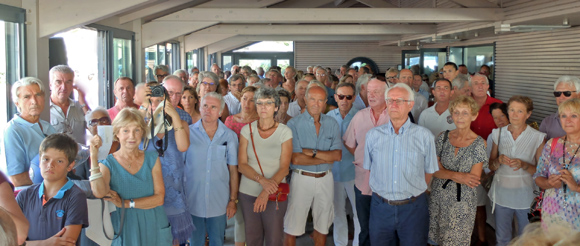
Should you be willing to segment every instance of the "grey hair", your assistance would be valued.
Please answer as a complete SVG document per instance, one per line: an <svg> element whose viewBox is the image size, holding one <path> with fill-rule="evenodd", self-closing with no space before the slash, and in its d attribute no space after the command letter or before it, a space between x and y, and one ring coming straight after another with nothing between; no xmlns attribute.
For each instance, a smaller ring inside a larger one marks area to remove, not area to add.
<svg viewBox="0 0 580 246"><path fill-rule="evenodd" d="M51 83L52 81L52 75L56 72L58 72L62 74L73 74L74 76L74 70L67 65L59 65L52 67L49 71L49 79Z"/></svg>
<svg viewBox="0 0 580 246"><path fill-rule="evenodd" d="M325 94L325 98L328 97L328 92L325 85L320 82L321 81L315 80L311 80L308 85L307 88L305 95L305 98L308 98L309 92L311 88L316 86L320 87L324 90Z"/></svg>
<svg viewBox="0 0 580 246"><path fill-rule="evenodd" d="M476 77L481 77L485 79L485 83L488 84L489 84L489 80L487 76L483 75L484 74L475 73L471 78L469 81L470 81L470 87L471 85L471 80Z"/></svg>
<svg viewBox="0 0 580 246"><path fill-rule="evenodd" d="M399 70L395 68L390 68L390 70L389 68L385 74L385 77L387 77L387 74L390 73L394 73L398 74L396 75L398 78L399 74Z"/></svg>
<svg viewBox="0 0 580 246"><path fill-rule="evenodd" d="M291 95L290 92L289 92L285 89L280 87L276 89L277 92L279 97L281 98L282 97L286 97L290 103L291 99Z"/></svg>
<svg viewBox="0 0 580 246"><path fill-rule="evenodd" d="M214 82L219 88L219 78L215 73L208 71L200 71L199 76L198 74L198 79L199 83L202 83L203 79L208 78L209 78L215 81Z"/></svg>
<svg viewBox="0 0 580 246"><path fill-rule="evenodd" d="M280 98L278 94L275 89L266 87L262 87L257 90L254 95L254 100L256 103L258 99L273 99L275 103L275 107L278 108L279 108L280 104Z"/></svg>
<svg viewBox="0 0 580 246"><path fill-rule="evenodd" d="M250 74L252 73L252 68L249 66L246 65L242 67L241 70L243 70Z"/></svg>
<svg viewBox="0 0 580 246"><path fill-rule="evenodd" d="M157 75L156 72L157 70L161 70L167 73L169 73L169 68L165 65L158 65L154 67L153 71L155 75Z"/></svg>
<svg viewBox="0 0 580 246"><path fill-rule="evenodd" d="M252 78L258 79L257 80L258 83L260 81L260 77L256 75L253 75L253 74L249 76L247 80L251 79Z"/></svg>
<svg viewBox="0 0 580 246"><path fill-rule="evenodd" d="M105 113L109 118L110 116L108 112L104 107L100 106L99 106L94 109L88 112L87 113L85 116L85 121L87 125L87 127L89 126L89 122L92 117L93 113L97 112L101 112ZM145 83L141 83L139 84L143 84Z"/></svg>
<svg viewBox="0 0 580 246"><path fill-rule="evenodd" d="M355 86L351 83L341 82L343 83L339 83L336 87L335 91L338 91L339 88L346 87L351 88L353 91L355 97L356 95L356 90Z"/></svg>
<svg viewBox="0 0 580 246"><path fill-rule="evenodd" d="M185 82L179 77L175 75L169 75L167 76L163 79L162 84L164 84L169 80L176 80L180 82L182 87L181 90L183 93L183 89L185 85Z"/></svg>
<svg viewBox="0 0 580 246"><path fill-rule="evenodd" d="M466 75L460 74L454 80L453 78L452 85L453 87L458 89L458 90L462 89L467 86L467 87L471 87L471 83L469 79Z"/></svg>
<svg viewBox="0 0 580 246"><path fill-rule="evenodd" d="M574 86L576 91L580 90L580 79L577 77L575 76L566 75L559 77L554 84L554 90L556 90L556 87L560 84L564 84Z"/></svg>
<svg viewBox="0 0 580 246"><path fill-rule="evenodd" d="M356 82L356 93L360 93L362 85L366 85L371 79L372 75L368 74L363 74L365 75L360 76Z"/></svg>
<svg viewBox="0 0 580 246"><path fill-rule="evenodd" d="M235 81L239 80L241 79L244 84L246 82L245 77L241 74L235 74L229 77L231 78L228 79L228 83L230 86L232 82Z"/></svg>
<svg viewBox="0 0 580 246"><path fill-rule="evenodd" d="M37 85L38 85L43 95L45 95L45 91L44 86L41 80L37 78L33 77L26 77L19 80L13 84L11 89L12 99L14 103L18 103L18 96L20 95L19 91L20 87L22 87L36 84Z"/></svg>
<svg viewBox="0 0 580 246"><path fill-rule="evenodd" d="M265 85L267 83L272 79L269 78L264 78L259 81L259 82Z"/></svg>
<svg viewBox="0 0 580 246"><path fill-rule="evenodd" d="M307 66L307 71L309 68L313 68L313 66Z"/></svg>
<svg viewBox="0 0 580 246"><path fill-rule="evenodd" d="M412 89L407 85L403 83L398 83L393 86L386 89L384 96L386 101L389 97L388 98L388 93L393 89L398 88L402 88L406 90L408 94L409 95L407 100L412 101L414 101L414 93Z"/></svg>
<svg viewBox="0 0 580 246"><path fill-rule="evenodd" d="M172 74L178 76L181 74L185 74L188 75L187 71L186 71L182 69L179 69L177 70Z"/></svg>
<svg viewBox="0 0 580 246"><path fill-rule="evenodd" d="M135 86L135 90L136 90L147 85L145 84L147 83L141 82L139 83Z"/></svg>
<svg viewBox="0 0 580 246"><path fill-rule="evenodd" d="M203 102L207 97L211 97L219 100L220 102L220 112L222 112L225 107L225 102L220 94L216 92L209 92L204 95L200 102L202 102L200 105L203 105ZM220 114L221 116L221 113Z"/></svg>
<svg viewBox="0 0 580 246"><path fill-rule="evenodd" d="M262 81L258 81L260 82L257 82L251 85L257 88L261 88L265 87L265 85Z"/></svg>

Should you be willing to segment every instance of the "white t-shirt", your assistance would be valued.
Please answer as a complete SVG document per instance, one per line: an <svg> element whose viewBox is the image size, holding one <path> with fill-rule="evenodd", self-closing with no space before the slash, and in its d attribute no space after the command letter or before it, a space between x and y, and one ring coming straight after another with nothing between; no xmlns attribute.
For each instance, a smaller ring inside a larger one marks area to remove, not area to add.
<svg viewBox="0 0 580 246"><path fill-rule="evenodd" d="M428 106L428 102L426 98L418 92L414 91L415 95L414 96L414 105L411 111L412 114L415 121L416 123L419 120L421 112L425 110Z"/></svg>
<svg viewBox="0 0 580 246"><path fill-rule="evenodd" d="M422 112L418 122L419 125L425 127L431 131L435 138L442 132L448 130L452 130L457 129L455 125L448 109L444 111L440 116L435 109L436 104L426 109Z"/></svg>
<svg viewBox="0 0 580 246"><path fill-rule="evenodd" d="M248 140L248 144L246 152L248 157L248 163L258 174L262 174L254 154L249 127L251 124L254 138L254 142L256 146L256 152L260 161L265 177L270 178L280 169L280 160L283 143L292 138L292 132L290 128L285 125L280 123L277 128L271 136L265 139L261 137L256 126L258 121L255 121L243 127L239 134ZM254 180L248 178L242 175L239 191L240 192L251 196L258 197L262 189L261 185ZM281 181L285 184L285 179Z"/></svg>

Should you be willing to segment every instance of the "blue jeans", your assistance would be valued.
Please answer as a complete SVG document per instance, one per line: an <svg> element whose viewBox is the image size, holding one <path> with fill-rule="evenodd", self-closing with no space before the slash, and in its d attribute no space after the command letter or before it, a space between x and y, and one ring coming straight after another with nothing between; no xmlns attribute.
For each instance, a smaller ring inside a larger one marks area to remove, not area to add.
<svg viewBox="0 0 580 246"><path fill-rule="evenodd" d="M209 246L224 246L224 238L226 226L227 218L225 213L224 215L215 217L205 218L197 217L192 215L193 224L195 225L196 230L194 230L190 239L191 246L204 246L205 244L206 231L209 237Z"/></svg>
<svg viewBox="0 0 580 246"><path fill-rule="evenodd" d="M361 191L354 185L355 197L355 201L356 211L360 225L359 242L359 246L370 246L369 227L369 220L371 209L371 200L372 196L363 195Z"/></svg>
<svg viewBox="0 0 580 246"><path fill-rule="evenodd" d="M496 230L497 246L503 246L508 245L512 238L512 223L515 214L518 224L518 235L521 235L525 227L529 223L528 216L529 209L513 209L501 206L496 203L494 214L496 222Z"/></svg>
<svg viewBox="0 0 580 246"><path fill-rule="evenodd" d="M396 246L398 241L402 245L414 246L418 245L422 246L427 245L429 218L427 195L424 193L417 197L415 201L404 205L394 206L384 202L382 198L373 193L371 205L371 213L369 229L370 229L370 239L372 245L389 245Z"/></svg>

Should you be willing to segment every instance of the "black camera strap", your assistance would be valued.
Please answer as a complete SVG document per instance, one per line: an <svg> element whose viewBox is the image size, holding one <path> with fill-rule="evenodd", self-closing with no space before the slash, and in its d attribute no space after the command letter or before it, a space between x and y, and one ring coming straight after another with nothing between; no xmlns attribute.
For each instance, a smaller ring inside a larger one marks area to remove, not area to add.
<svg viewBox="0 0 580 246"><path fill-rule="evenodd" d="M168 134L167 126L164 126L164 129L163 146L157 147L156 144L153 144L154 149L158 152L160 158L164 156L164 152L167 150L168 146ZM152 142L155 138L155 132L154 111L152 106L151 109L151 130L150 132L151 136L151 140ZM166 101L167 103L167 98L165 98L164 101L163 107L163 111L162 124L165 124L166 120L165 107ZM149 102L151 106L152 104L149 98Z"/></svg>

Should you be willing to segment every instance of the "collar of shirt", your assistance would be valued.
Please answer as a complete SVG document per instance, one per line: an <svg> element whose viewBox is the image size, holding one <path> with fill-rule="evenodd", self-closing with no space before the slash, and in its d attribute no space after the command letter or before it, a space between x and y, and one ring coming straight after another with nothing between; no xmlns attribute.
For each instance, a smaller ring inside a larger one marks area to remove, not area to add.
<svg viewBox="0 0 580 246"><path fill-rule="evenodd" d="M334 109L329 112L330 113L334 114L336 117L340 117L341 118L344 120L354 117L354 115L359 111L353 107L351 107L351 108L345 117L343 118L342 117L341 113L339 108Z"/></svg>
<svg viewBox="0 0 580 246"><path fill-rule="evenodd" d="M405 134L406 130L411 127L412 124L409 117L406 122L400 127L399 131L399 135ZM392 120L391 122L390 120L387 126L388 130L391 134L396 135L394 127L392 124Z"/></svg>
<svg viewBox="0 0 580 246"><path fill-rule="evenodd" d="M28 128L33 128L34 130L38 130L37 132L40 134L46 134L44 133L47 129L48 131L48 123L44 124L46 123L41 119L36 123L32 123L25 120L18 114L15 114L13 120L18 124ZM40 126L42 123L42 129Z"/></svg>
<svg viewBox="0 0 580 246"><path fill-rule="evenodd" d="M223 135L224 131L224 127L227 127L220 121L222 120L217 119L218 126L213 139L215 139L220 136ZM209 137L209 136L203 126L202 120L201 119L196 123L194 125L194 129L197 129L201 132L205 133L205 136L207 136L207 141L208 139L210 143L211 142L214 140L210 140Z"/></svg>
<svg viewBox="0 0 580 246"><path fill-rule="evenodd" d="M64 193L73 187L74 183L73 181L67 178L68 180L68 182L62 187L60 189L57 193L53 198L56 199L62 199L64 195ZM39 189L39 198L43 199L42 198L44 194L44 181L43 181L40 186Z"/></svg>
<svg viewBox="0 0 580 246"><path fill-rule="evenodd" d="M379 118L380 119L375 119L374 114L374 110L370 106L368 107L370 115L369 113L369 115L374 126L378 126L378 122L379 122L381 118L388 117L387 107L380 113Z"/></svg>

